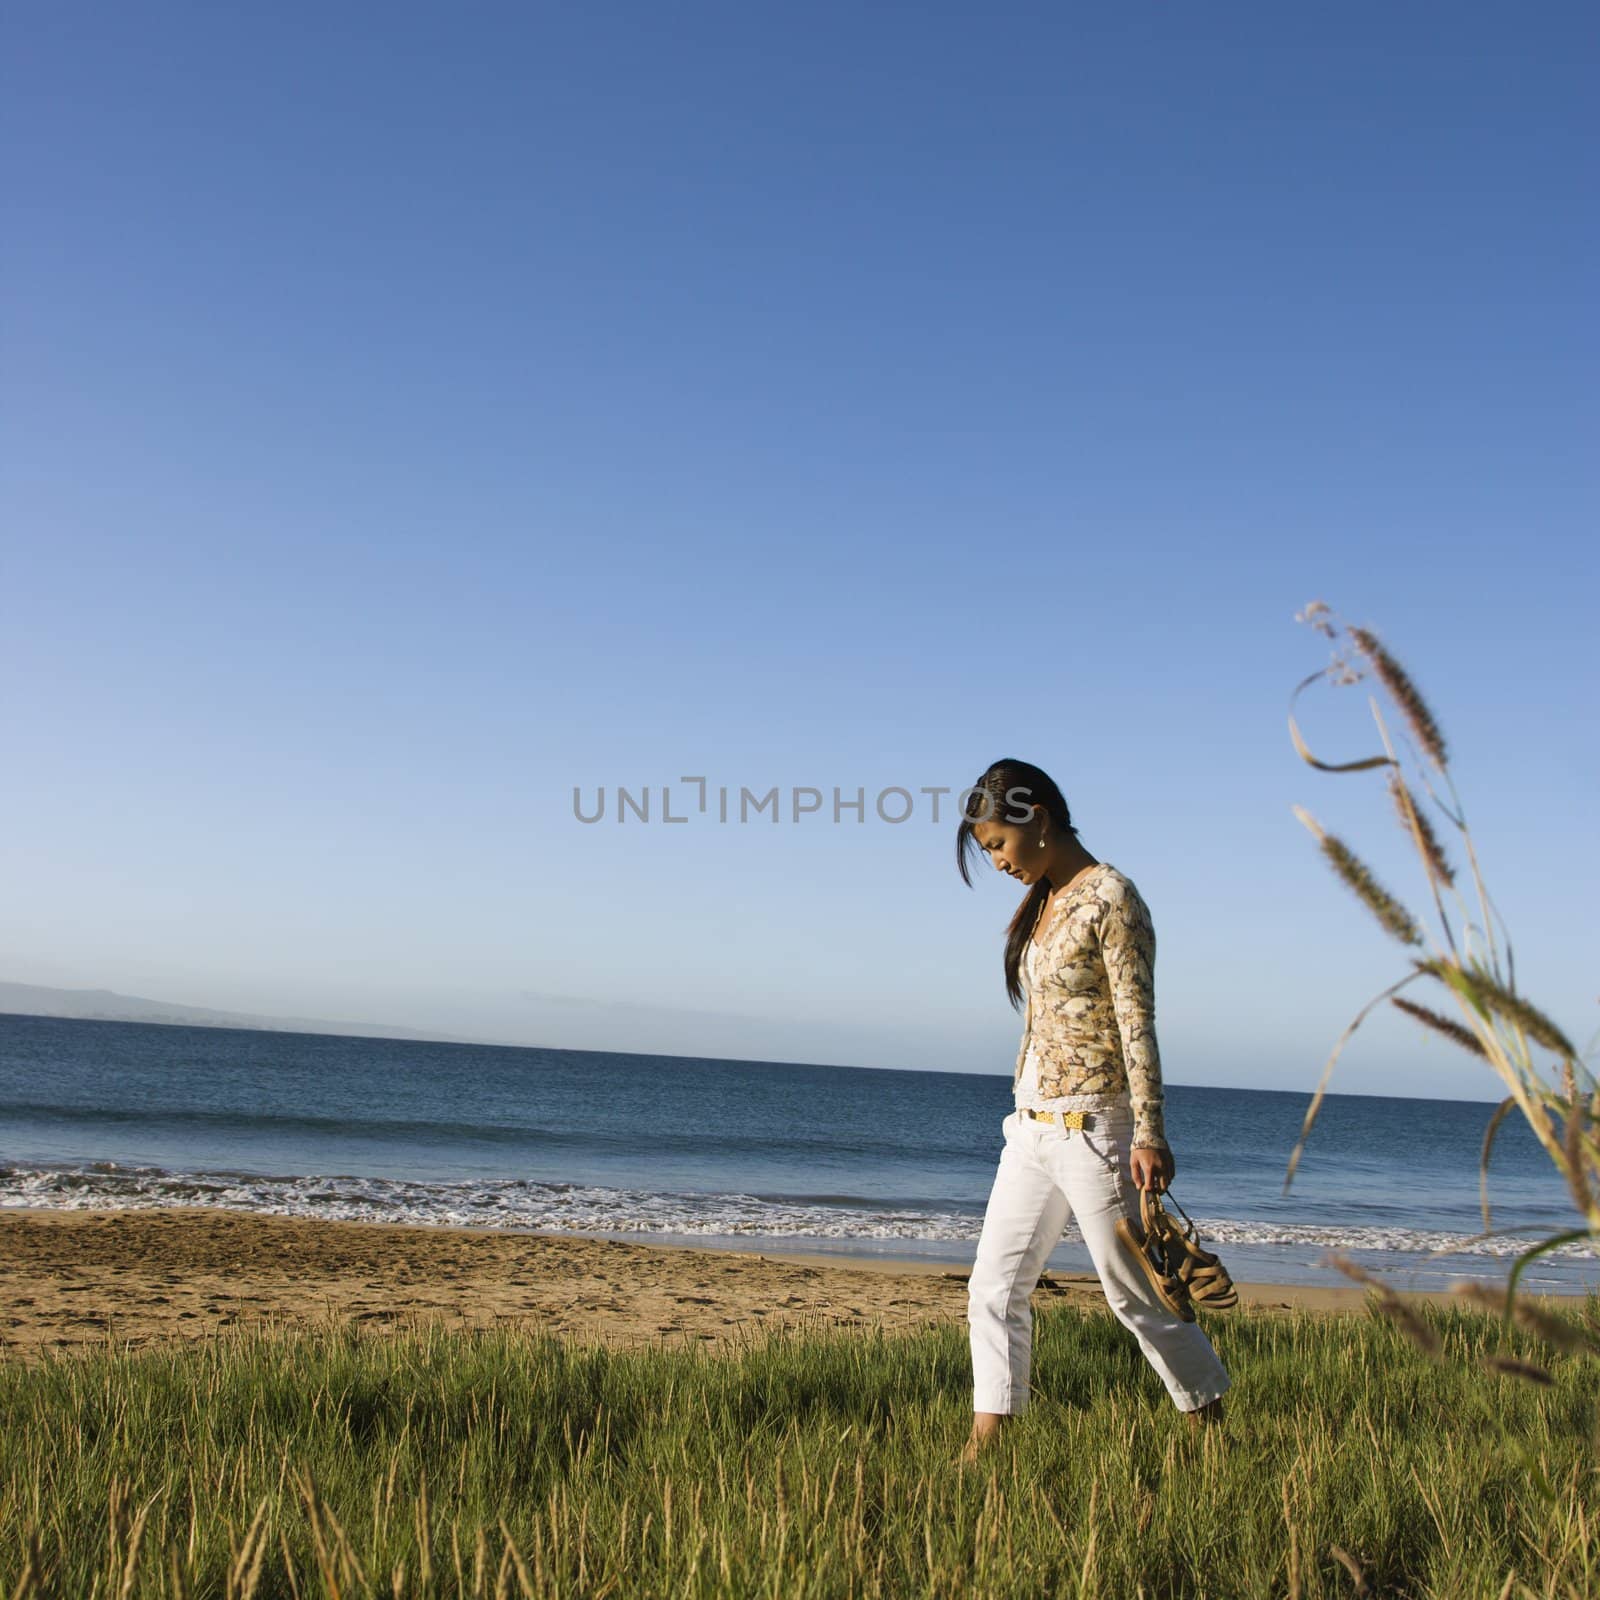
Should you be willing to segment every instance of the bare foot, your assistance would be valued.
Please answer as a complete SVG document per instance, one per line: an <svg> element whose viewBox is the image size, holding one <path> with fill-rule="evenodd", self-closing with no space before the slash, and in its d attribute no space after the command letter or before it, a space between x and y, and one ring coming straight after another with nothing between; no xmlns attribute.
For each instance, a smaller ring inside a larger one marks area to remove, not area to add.
<svg viewBox="0 0 1600 1600"><path fill-rule="evenodd" d="M1190 1431L1199 1432L1205 1428L1220 1425L1223 1419L1222 1412L1222 1397L1218 1397L1200 1408L1185 1413Z"/></svg>
<svg viewBox="0 0 1600 1600"><path fill-rule="evenodd" d="M1002 1428L1011 1419L1007 1414L985 1413L975 1413L972 1430L957 1461L958 1467L975 1463L983 1452L997 1440Z"/></svg>

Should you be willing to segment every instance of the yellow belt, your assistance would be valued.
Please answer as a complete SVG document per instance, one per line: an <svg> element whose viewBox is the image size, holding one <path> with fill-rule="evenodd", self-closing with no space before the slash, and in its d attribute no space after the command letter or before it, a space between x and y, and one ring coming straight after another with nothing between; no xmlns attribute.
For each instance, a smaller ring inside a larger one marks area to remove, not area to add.
<svg viewBox="0 0 1600 1600"><path fill-rule="evenodd" d="M1031 1120L1059 1125L1065 1130L1076 1129L1080 1130L1093 1127L1093 1114L1075 1110L1051 1112L1040 1111L1032 1108L1024 1108L1021 1114Z"/></svg>

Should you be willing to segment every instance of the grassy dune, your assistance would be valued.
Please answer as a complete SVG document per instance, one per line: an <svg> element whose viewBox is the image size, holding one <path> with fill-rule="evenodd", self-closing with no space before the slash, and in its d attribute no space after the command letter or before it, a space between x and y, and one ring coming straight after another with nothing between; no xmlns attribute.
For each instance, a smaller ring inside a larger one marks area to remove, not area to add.
<svg viewBox="0 0 1600 1600"><path fill-rule="evenodd" d="M1224 1427L1192 1437L1127 1335L1106 1313L1047 1307L1036 1319L1035 1405L983 1465L962 1471L952 1465L970 1419L970 1368L963 1326L893 1336L815 1332L766 1338L720 1356L693 1349L622 1353L512 1333L313 1331L293 1336L236 1335L204 1346L0 1364L0 1589L6 1596L769 1596L1299 1596L1590 1597L1600 1593L1600 1497L1596 1449L1600 1356L1562 1352L1469 1310L1424 1308L1445 1349L1435 1363L1381 1318L1239 1311L1209 1325L1236 1381ZM1550 1385L1485 1370L1496 1354L1547 1366ZM1600 1330L1600 1297L1567 1314Z"/></svg>

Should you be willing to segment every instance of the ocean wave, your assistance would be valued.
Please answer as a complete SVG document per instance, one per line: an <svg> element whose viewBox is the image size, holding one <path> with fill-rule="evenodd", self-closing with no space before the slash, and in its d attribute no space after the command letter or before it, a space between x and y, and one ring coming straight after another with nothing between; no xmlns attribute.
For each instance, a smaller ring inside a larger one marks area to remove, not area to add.
<svg viewBox="0 0 1600 1600"><path fill-rule="evenodd" d="M600 1123L556 1127L503 1115L494 1121L374 1115L364 1108L360 1115L263 1110L255 1107L214 1107L153 1104L127 1106L15 1100L0 1107L5 1119L23 1127L36 1123L69 1125L79 1146L92 1144L98 1129L112 1137L122 1129L154 1129L168 1135L232 1134L255 1140L307 1136L308 1142L327 1138L347 1147L358 1144L397 1146L405 1149L489 1145L511 1150L612 1150L638 1136L634 1128ZM841 1156L852 1160L903 1159L909 1152L903 1140L874 1138L856 1129L845 1139L822 1129L793 1126L785 1130L785 1145L821 1156ZM749 1134L743 1127L720 1134L700 1128L651 1127L650 1141L656 1151L681 1151L702 1159L748 1150ZM973 1144L919 1140L915 1153L920 1160L971 1159Z"/></svg>
<svg viewBox="0 0 1600 1600"><path fill-rule="evenodd" d="M353 1176L276 1176L223 1171L179 1172L99 1162L70 1167L0 1167L0 1209L124 1209L198 1205L272 1215L556 1232L832 1240L964 1242L979 1238L981 1215L938 1207L780 1199L740 1193L664 1193L581 1184L525 1180L425 1182ZM1414 1255L1443 1254L1510 1258L1529 1247L1527 1235L1478 1236L1367 1220L1345 1225L1196 1217L1201 1236L1210 1244L1315 1248ZM1564 1247L1551 1256L1600 1259L1600 1248L1582 1243ZM1074 1224L1061 1237L1069 1243L1082 1238Z"/></svg>

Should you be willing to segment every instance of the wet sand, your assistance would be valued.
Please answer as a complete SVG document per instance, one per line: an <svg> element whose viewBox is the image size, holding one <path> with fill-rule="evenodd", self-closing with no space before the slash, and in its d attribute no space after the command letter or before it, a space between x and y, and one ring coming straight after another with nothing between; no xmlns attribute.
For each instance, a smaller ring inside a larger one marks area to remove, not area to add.
<svg viewBox="0 0 1600 1600"><path fill-rule="evenodd" d="M209 1208L160 1208L145 1211L0 1211L0 1360L102 1346L137 1347L210 1338L234 1329L311 1327L336 1322L386 1330L430 1320L448 1328L507 1327L623 1347L730 1344L769 1328L901 1329L965 1320L967 1269L949 1264L715 1250L604 1240L580 1236L267 1216ZM1362 1310L1366 1292L1359 1288L1240 1285L1241 1302L1280 1309ZM1096 1279L1051 1272L1040 1282L1033 1304L1104 1305Z"/></svg>

